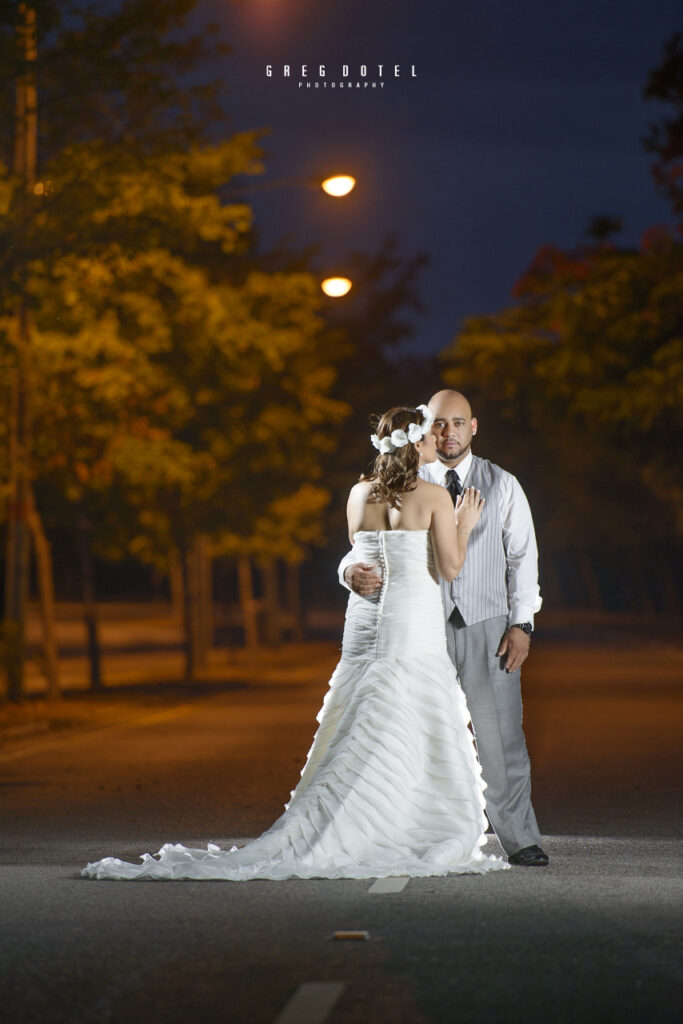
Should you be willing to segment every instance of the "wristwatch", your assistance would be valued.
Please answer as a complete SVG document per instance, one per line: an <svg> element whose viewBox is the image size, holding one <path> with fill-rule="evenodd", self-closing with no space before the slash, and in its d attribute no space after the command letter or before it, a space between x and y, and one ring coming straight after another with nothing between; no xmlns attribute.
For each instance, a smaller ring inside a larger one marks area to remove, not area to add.
<svg viewBox="0 0 683 1024"><path fill-rule="evenodd" d="M533 631L533 627L532 623L528 622L518 623L513 624L510 628L517 628L521 630L529 637Z"/></svg>

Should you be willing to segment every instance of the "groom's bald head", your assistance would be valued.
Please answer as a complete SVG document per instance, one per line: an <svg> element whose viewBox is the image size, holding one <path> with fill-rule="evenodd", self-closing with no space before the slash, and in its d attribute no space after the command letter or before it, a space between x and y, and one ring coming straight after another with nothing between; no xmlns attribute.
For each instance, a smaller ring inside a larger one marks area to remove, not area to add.
<svg viewBox="0 0 683 1024"><path fill-rule="evenodd" d="M449 389L443 389L433 395L428 404L431 412L437 415L437 411L439 412L449 411L457 406L458 412L463 414L470 419L472 418L472 412L470 404L465 395L455 390Z"/></svg>
<svg viewBox="0 0 683 1024"><path fill-rule="evenodd" d="M470 403L462 393L448 388L436 393L429 401L429 408L434 418L432 430L437 439L437 452L440 460L450 467L454 467L465 458L470 450L473 436L477 431L477 420L473 418Z"/></svg>

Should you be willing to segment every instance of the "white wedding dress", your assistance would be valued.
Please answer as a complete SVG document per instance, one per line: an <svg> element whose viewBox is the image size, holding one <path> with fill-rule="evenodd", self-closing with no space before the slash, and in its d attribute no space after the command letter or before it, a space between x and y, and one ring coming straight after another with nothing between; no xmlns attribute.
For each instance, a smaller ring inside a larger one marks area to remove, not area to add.
<svg viewBox="0 0 683 1024"><path fill-rule="evenodd" d="M441 597L429 531L361 531L355 535L354 553L360 561L381 565L384 585L373 599L349 596L342 652L318 717L319 725L299 782L283 815L259 838L239 849L223 850L214 844L200 850L167 843L155 856L145 854L138 865L110 857L87 865L82 874L95 879L167 879L228 880L308 878L371 878L400 875L423 876L507 869L506 861L482 854L485 828L483 782L470 730L466 701L447 651Z"/></svg>

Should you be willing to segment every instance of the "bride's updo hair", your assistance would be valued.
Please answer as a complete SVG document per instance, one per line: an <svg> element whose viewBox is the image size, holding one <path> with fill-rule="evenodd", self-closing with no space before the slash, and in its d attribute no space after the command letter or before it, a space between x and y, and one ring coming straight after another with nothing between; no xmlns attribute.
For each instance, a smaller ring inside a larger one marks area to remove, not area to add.
<svg viewBox="0 0 683 1024"><path fill-rule="evenodd" d="M400 494L416 489L419 463L419 454L414 443L409 442L391 452L381 453L376 457L372 471L360 478L373 483L369 500L379 503L387 503L394 508L400 507ZM394 407L380 416L371 416L371 423L379 440L390 437L394 430L406 430L411 423L421 423L424 417L423 413L413 407Z"/></svg>

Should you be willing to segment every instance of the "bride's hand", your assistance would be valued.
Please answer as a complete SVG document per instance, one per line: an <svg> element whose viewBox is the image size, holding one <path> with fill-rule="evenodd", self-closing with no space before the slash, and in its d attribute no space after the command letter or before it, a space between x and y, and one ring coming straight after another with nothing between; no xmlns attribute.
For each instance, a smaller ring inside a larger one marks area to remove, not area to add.
<svg viewBox="0 0 683 1024"><path fill-rule="evenodd" d="M457 528L463 531L470 532L478 521L481 515L485 499L480 497L480 490L468 486L458 498L455 508Z"/></svg>

